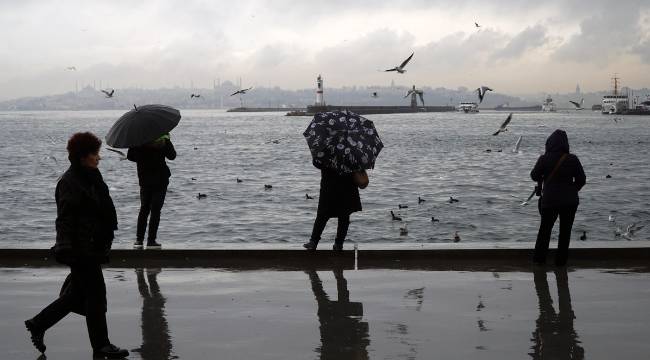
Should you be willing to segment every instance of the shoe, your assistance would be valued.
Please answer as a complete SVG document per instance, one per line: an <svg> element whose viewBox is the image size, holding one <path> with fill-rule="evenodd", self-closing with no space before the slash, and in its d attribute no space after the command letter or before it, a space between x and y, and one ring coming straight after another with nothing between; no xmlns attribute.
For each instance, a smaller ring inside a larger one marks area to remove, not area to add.
<svg viewBox="0 0 650 360"><path fill-rule="evenodd" d="M136 249L143 249L143 241L141 240L136 240L134 244L133 243L133 248Z"/></svg>
<svg viewBox="0 0 650 360"><path fill-rule="evenodd" d="M46 345L44 343L44 332L37 331L35 325L32 320L26 320L25 325L31 336L31 340L33 344L39 352L44 353L46 349Z"/></svg>
<svg viewBox="0 0 650 360"><path fill-rule="evenodd" d="M344 251L343 250L343 244L334 244L333 247L333 251L340 252Z"/></svg>
<svg viewBox="0 0 650 360"><path fill-rule="evenodd" d="M123 349L111 344L109 344L97 350L93 350L93 358L98 359L121 359L126 357L130 354L127 350Z"/></svg>
<svg viewBox="0 0 650 360"><path fill-rule="evenodd" d="M306 242L308 243L303 244L303 246L305 249L313 251L316 250L318 244L312 241Z"/></svg>
<svg viewBox="0 0 650 360"><path fill-rule="evenodd" d="M151 250L159 250L162 248L161 244L158 243L154 241L152 242L147 242L146 249Z"/></svg>

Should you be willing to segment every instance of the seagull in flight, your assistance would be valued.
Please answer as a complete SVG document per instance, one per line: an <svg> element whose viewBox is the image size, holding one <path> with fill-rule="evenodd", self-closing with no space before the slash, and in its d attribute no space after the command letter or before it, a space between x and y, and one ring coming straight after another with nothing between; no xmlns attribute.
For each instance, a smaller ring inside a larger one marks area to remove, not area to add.
<svg viewBox="0 0 650 360"><path fill-rule="evenodd" d="M511 122L512 116L514 114L510 113L507 118L501 125L499 129L494 133L493 132L493 136L497 136L499 133L507 131L507 125Z"/></svg>
<svg viewBox="0 0 650 360"><path fill-rule="evenodd" d="M75 71L77 70L75 66L69 66L71 67L66 67L66 70L71 71Z"/></svg>
<svg viewBox="0 0 650 360"><path fill-rule="evenodd" d="M253 88L254 87L252 87L245 89L241 89L231 94L230 96L233 96L238 94L242 94L242 95L247 93L247 92Z"/></svg>
<svg viewBox="0 0 650 360"><path fill-rule="evenodd" d="M476 28L480 28L481 27L475 20L475 26Z"/></svg>
<svg viewBox="0 0 650 360"><path fill-rule="evenodd" d="M575 108L575 110L582 110L585 108L583 107L584 101L584 97L579 103L574 101L569 101Z"/></svg>
<svg viewBox="0 0 650 360"><path fill-rule="evenodd" d="M390 72L395 71L401 74L405 73L407 71L404 69L409 62L412 58L414 56L414 52L412 52L412 54L398 66L395 67L390 69L384 70L384 72Z"/></svg>
<svg viewBox="0 0 650 360"><path fill-rule="evenodd" d="M202 96L199 94L191 94L191 98L199 98Z"/></svg>
<svg viewBox="0 0 650 360"><path fill-rule="evenodd" d="M480 100L479 103L483 103L482 102L487 91L492 91L494 90L486 86L482 86L476 89L479 99Z"/></svg>
<svg viewBox="0 0 650 360"><path fill-rule="evenodd" d="M520 146L522 141L523 136L519 136L519 137L515 145L515 147L512 152L514 153L518 153L519 151Z"/></svg>
<svg viewBox="0 0 650 360"><path fill-rule="evenodd" d="M636 231L638 231L644 228L644 225L637 226L635 222L634 224L628 225L626 229L625 233L620 234L620 236L628 240L633 240L633 237Z"/></svg>
<svg viewBox="0 0 650 360"><path fill-rule="evenodd" d="M115 90L113 89L111 89L110 92L107 90L101 90L101 92L105 94L107 98L112 98L114 94Z"/></svg>

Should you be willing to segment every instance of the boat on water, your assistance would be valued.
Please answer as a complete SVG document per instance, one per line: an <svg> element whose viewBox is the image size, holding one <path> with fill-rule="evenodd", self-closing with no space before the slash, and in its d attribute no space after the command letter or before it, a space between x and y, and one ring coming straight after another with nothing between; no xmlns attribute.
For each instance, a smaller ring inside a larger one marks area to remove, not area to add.
<svg viewBox="0 0 650 360"><path fill-rule="evenodd" d="M501 104L503 105L499 105L494 108L495 111L507 111L511 112L518 111L542 111L542 105L527 106L513 107L508 105L510 104Z"/></svg>
<svg viewBox="0 0 650 360"><path fill-rule="evenodd" d="M603 96L601 114L622 114L628 111L630 107L629 99L628 95L624 95L619 92L619 83L618 85L619 78L615 75L612 79L614 87L612 94Z"/></svg>
<svg viewBox="0 0 650 360"><path fill-rule="evenodd" d="M544 112L556 112L557 110L556 104L553 101L553 100L549 94L541 106L541 110Z"/></svg>
<svg viewBox="0 0 650 360"><path fill-rule="evenodd" d="M478 108L478 104L474 102L460 102L458 106L456 107L456 111L460 112L469 113L477 113L479 112Z"/></svg>

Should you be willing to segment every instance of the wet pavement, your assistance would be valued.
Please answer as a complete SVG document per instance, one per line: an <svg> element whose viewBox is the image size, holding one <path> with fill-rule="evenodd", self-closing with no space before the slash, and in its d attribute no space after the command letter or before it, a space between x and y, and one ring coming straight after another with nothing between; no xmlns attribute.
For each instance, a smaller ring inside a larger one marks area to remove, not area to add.
<svg viewBox="0 0 650 360"><path fill-rule="evenodd" d="M370 269L354 271L340 268L297 271L237 271L213 269L147 269L109 268L104 270L108 293L108 322L111 341L132 351L130 359L477 359L646 359L650 350L648 324L650 320L650 272L633 268L613 269L572 269L559 271L550 267L545 269L521 268L514 271L439 271ZM1 268L0 273L0 336L0 353L3 359L36 359L39 355L32 346L22 323L54 299L67 273L66 268ZM91 354L84 320L78 315L72 314L46 333L47 359L89 359Z"/></svg>

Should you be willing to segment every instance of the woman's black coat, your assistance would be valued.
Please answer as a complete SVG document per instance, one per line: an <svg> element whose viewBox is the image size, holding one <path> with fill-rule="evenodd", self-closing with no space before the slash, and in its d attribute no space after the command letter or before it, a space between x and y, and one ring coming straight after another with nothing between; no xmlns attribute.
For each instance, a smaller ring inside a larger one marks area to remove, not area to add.
<svg viewBox="0 0 650 360"><path fill-rule="evenodd" d="M84 263L108 263L108 254L112 244L114 232L117 228L117 218L115 208L107 186L104 182L100 172L96 169L92 170L79 165L73 165L66 171L57 184L55 197L57 206L56 231L56 243L53 248L57 261L68 265Z"/></svg>
<svg viewBox="0 0 650 360"><path fill-rule="evenodd" d="M332 170L325 169L321 171L321 177L320 194L318 208L318 213L328 217L332 217L347 216L354 212L361 211L362 209L357 185L353 182L352 174L347 174L341 175Z"/></svg>
<svg viewBox="0 0 650 360"><path fill-rule="evenodd" d="M566 132L559 130L555 130L549 137L546 142L546 153L540 156L531 173L532 180L539 182L543 182L543 188L541 200L541 208L562 208L577 207L579 203L578 193L586 182L586 177L582 166L577 156L569 153L569 144ZM555 175L548 182L547 179L564 153L568 155L558 169Z"/></svg>

